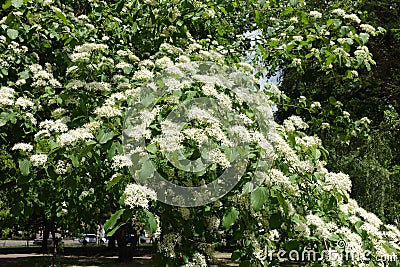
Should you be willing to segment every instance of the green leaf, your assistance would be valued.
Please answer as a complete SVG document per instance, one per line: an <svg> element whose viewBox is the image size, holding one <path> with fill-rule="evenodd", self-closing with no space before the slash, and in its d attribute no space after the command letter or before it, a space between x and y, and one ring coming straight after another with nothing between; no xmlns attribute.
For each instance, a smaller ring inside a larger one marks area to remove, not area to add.
<svg viewBox="0 0 400 267"><path fill-rule="evenodd" d="M22 159L24 160L19 160L19 168L21 172L21 173L23 176L27 176L30 172L31 163L30 160L26 159Z"/></svg>
<svg viewBox="0 0 400 267"><path fill-rule="evenodd" d="M283 221L282 215L279 213L274 213L276 214L272 214L269 221L270 225L271 230L272 229L276 229L280 228Z"/></svg>
<svg viewBox="0 0 400 267"><path fill-rule="evenodd" d="M141 180L142 181L147 179L153 176L155 169L150 159L148 159L144 161L142 166L140 170L139 177Z"/></svg>
<svg viewBox="0 0 400 267"><path fill-rule="evenodd" d="M367 33L360 33L360 36L364 45L365 44L368 42L369 38L370 35Z"/></svg>
<svg viewBox="0 0 400 267"><path fill-rule="evenodd" d="M255 211L259 211L262 207L264 204L267 198L268 192L267 188L263 187L260 187L251 193L251 204L253 208Z"/></svg>
<svg viewBox="0 0 400 267"><path fill-rule="evenodd" d="M149 229L151 233L157 232L156 231L158 227L158 224L156 219L154 215L154 214L147 210L144 210L148 220Z"/></svg>
<svg viewBox="0 0 400 267"><path fill-rule="evenodd" d="M312 155L314 160L318 160L319 159L321 155L321 151L319 149L315 148L313 148L312 151Z"/></svg>
<svg viewBox="0 0 400 267"><path fill-rule="evenodd" d="M329 103L333 105L336 105L337 103L336 99L332 96L330 96L329 99Z"/></svg>
<svg viewBox="0 0 400 267"><path fill-rule="evenodd" d="M104 144L106 143L114 137L114 133L110 131L108 132L106 132L102 130L100 130L96 138L97 138L97 139L100 144Z"/></svg>
<svg viewBox="0 0 400 267"><path fill-rule="evenodd" d="M147 151L153 154L156 154L157 150L158 150L156 145L155 145L151 143L147 145L146 148Z"/></svg>
<svg viewBox="0 0 400 267"><path fill-rule="evenodd" d="M104 226L105 231L107 231L111 229L113 229L116 224L118 220L124 212L126 210L124 209L125 208L117 210L105 223Z"/></svg>
<svg viewBox="0 0 400 267"><path fill-rule="evenodd" d="M18 8L22 6L23 4L23 0L11 0L12 5L16 8Z"/></svg>
<svg viewBox="0 0 400 267"><path fill-rule="evenodd" d="M56 17L60 19L64 22L67 23L67 20L65 16L62 12L56 11L55 13Z"/></svg>
<svg viewBox="0 0 400 267"><path fill-rule="evenodd" d="M107 234L108 237L113 236L117 230L121 227L127 223L121 222L114 228L108 233Z"/></svg>
<svg viewBox="0 0 400 267"><path fill-rule="evenodd" d="M229 229L235 222L238 217L239 213L235 207L232 207L228 212L227 211L223 217L222 224L225 228L225 229Z"/></svg>
<svg viewBox="0 0 400 267"><path fill-rule="evenodd" d="M7 34L9 38L13 40L17 38L19 34L19 32L17 30L13 29L7 29Z"/></svg>
<svg viewBox="0 0 400 267"><path fill-rule="evenodd" d="M123 178L123 175L117 175L117 176L112 179L112 180L107 183L107 188L105 189L109 190L122 179L120 178Z"/></svg>
<svg viewBox="0 0 400 267"><path fill-rule="evenodd" d="M9 8L9 6L10 8L12 4L11 0L7 0L2 6L3 9L5 10Z"/></svg>
<svg viewBox="0 0 400 267"><path fill-rule="evenodd" d="M0 127L5 125L8 121L9 114L5 112L1 112L3 113L0 113Z"/></svg>

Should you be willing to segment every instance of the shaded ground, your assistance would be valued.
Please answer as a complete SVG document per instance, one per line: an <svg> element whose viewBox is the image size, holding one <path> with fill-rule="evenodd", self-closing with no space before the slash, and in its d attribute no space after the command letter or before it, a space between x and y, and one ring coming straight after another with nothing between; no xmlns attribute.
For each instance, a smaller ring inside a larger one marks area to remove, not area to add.
<svg viewBox="0 0 400 267"><path fill-rule="evenodd" d="M55 266L60 267L147 267L154 266L151 259L152 254L133 257L133 261L128 263L118 263L118 256L98 256L94 257L78 256L63 256L56 259ZM0 254L0 267L46 267L51 266L51 256L45 256L42 254L30 253L32 254ZM210 266L219 266L223 267L234 266L239 266L230 262L230 253L218 253L215 255L218 260L216 264Z"/></svg>

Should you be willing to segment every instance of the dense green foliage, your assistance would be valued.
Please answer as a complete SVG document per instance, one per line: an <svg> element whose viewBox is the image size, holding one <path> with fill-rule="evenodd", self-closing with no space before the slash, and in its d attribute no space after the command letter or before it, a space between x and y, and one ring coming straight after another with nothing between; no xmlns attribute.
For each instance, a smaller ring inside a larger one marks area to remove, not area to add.
<svg viewBox="0 0 400 267"><path fill-rule="evenodd" d="M224 239L235 250L231 257L243 266L276 266L281 261L275 256L278 250L301 252L310 249L320 253L333 250L339 257L328 255L319 259L307 259L306 264L313 266L396 266L400 248L400 232L397 226L384 224L370 209L392 224L398 216L399 196L395 193L398 186L398 140L397 63L393 59L397 52L390 48L399 42L396 25L382 20L385 16L397 16L395 3L388 13L371 12L376 3L367 1L240 1L156 1L99 1L6 0L2 5L0 25L0 186L1 228L17 224L27 228L35 224L50 231L80 231L103 223L111 236L127 229L138 233L145 228L161 239L155 259L158 266L205 266L212 262L212 249ZM154 173L141 157L148 154L165 179L183 185L202 185L224 172L237 155L225 139L232 129L216 122L215 114L202 110L199 115L194 112L192 123L185 126L181 141L179 133L169 134L173 140L161 137L168 130L167 115L175 106L200 97L210 99L242 120L235 133L251 144L244 173L237 186L221 199L199 207L176 207L158 201L154 189L138 185L134 179L147 179ZM263 97L241 97L228 90L230 80L213 75L187 83L176 79L187 66L204 66L200 62L212 62L237 68L251 80L278 73L282 76L279 88L270 84L257 90ZM122 136L126 111L135 102L147 103L140 90L143 84L155 90L168 88L168 93L155 101L160 110L140 113L145 128L135 129L133 135L146 141L146 150L124 151ZM202 138L213 140L215 149L210 171L186 173L167 161L165 153L181 149L187 158L198 159L198 146ZM256 112L265 113L269 105L276 109L276 121L261 121ZM271 155L269 164L262 165L257 158L264 153ZM268 123L274 131L267 134L261 130L263 123ZM252 179L260 176L261 186L256 189ZM259 101L256 108L249 104L251 100ZM370 51L383 56L374 58ZM351 196L359 199L360 206Z"/></svg>

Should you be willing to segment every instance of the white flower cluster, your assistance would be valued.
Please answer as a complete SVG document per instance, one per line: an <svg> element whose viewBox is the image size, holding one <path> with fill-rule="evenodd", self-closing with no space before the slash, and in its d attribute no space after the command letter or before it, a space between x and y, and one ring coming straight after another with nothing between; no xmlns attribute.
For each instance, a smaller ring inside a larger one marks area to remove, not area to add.
<svg viewBox="0 0 400 267"><path fill-rule="evenodd" d="M13 100L15 92L15 90L9 87L4 87L4 86L0 88L0 105L5 106L11 106L14 104L14 100Z"/></svg>
<svg viewBox="0 0 400 267"><path fill-rule="evenodd" d="M278 231L279 230L274 229L270 231L269 230L270 239L273 240L278 240L280 239L280 235Z"/></svg>
<svg viewBox="0 0 400 267"><path fill-rule="evenodd" d="M47 133L54 132L58 133L62 133L68 131L68 127L64 122L65 119L60 119L56 120L46 120L39 123L39 128Z"/></svg>
<svg viewBox="0 0 400 267"><path fill-rule="evenodd" d="M69 145L77 141L82 140L86 141L94 139L94 135L91 132L84 128L76 128L78 129L69 130L68 132L64 133L57 137L56 141L60 146L64 146Z"/></svg>
<svg viewBox="0 0 400 267"><path fill-rule="evenodd" d="M67 90L68 89L76 90L85 86L85 82L83 81L78 80L74 79L70 81L66 86Z"/></svg>
<svg viewBox="0 0 400 267"><path fill-rule="evenodd" d="M344 192L350 192L352 184L350 179L348 175L343 173L334 173L330 172L326 174L325 175L325 181L324 181L322 186L323 190L330 191L335 189Z"/></svg>
<svg viewBox="0 0 400 267"><path fill-rule="evenodd" d="M122 155L115 155L112 159L112 168L117 169L119 169L125 167L129 167L133 165L132 161L131 160L128 156Z"/></svg>
<svg viewBox="0 0 400 267"><path fill-rule="evenodd" d="M322 18L322 13L319 12L314 10L315 11L311 11L309 12L309 16L310 16L317 19L320 18Z"/></svg>
<svg viewBox="0 0 400 267"><path fill-rule="evenodd" d="M309 127L308 124L303 121L299 116L293 115L288 118L289 119L284 120L283 125L286 131L289 132L295 131L297 129L306 129Z"/></svg>
<svg viewBox="0 0 400 267"><path fill-rule="evenodd" d="M12 150L21 150L27 152L29 152L33 150L33 146L29 144L25 143L19 143L15 144L12 148Z"/></svg>
<svg viewBox="0 0 400 267"><path fill-rule="evenodd" d="M115 67L121 69L128 69L133 67L132 64L122 61L118 63Z"/></svg>
<svg viewBox="0 0 400 267"><path fill-rule="evenodd" d="M156 60L155 62L155 66L162 69L166 69L173 66L174 64L172 60L168 57L165 56L161 58Z"/></svg>
<svg viewBox="0 0 400 267"><path fill-rule="evenodd" d="M160 151L166 152L170 152L177 151L183 148L182 142L183 138L182 134L180 130L180 125L171 121L167 120L161 122L161 129L162 135L158 137L154 140L160 147Z"/></svg>
<svg viewBox="0 0 400 267"><path fill-rule="evenodd" d="M361 21L356 14L347 14L343 16L345 19L348 19L352 21L357 23L358 25Z"/></svg>
<svg viewBox="0 0 400 267"><path fill-rule="evenodd" d="M90 43L85 43L85 44L77 46L76 46L74 50L78 53L91 52L95 50L103 50L108 49L108 46L104 44Z"/></svg>
<svg viewBox="0 0 400 267"><path fill-rule="evenodd" d="M352 232L349 228L345 227L341 227L341 228L337 230L337 234L341 235L342 237L346 239L346 245L344 249L347 254L347 255L351 257L352 262L356 266L360 266L356 263L362 264L366 259L367 261L367 255L364 250L363 248L363 244L361 236L360 236L356 233Z"/></svg>
<svg viewBox="0 0 400 267"><path fill-rule="evenodd" d="M202 254L198 252L195 252L192 257L192 260L185 265L187 267L206 267L208 266L206 261L206 257Z"/></svg>
<svg viewBox="0 0 400 267"><path fill-rule="evenodd" d="M142 68L136 71L133 75L133 79L136 80L148 80L153 78L154 76L153 72L144 67L142 67Z"/></svg>
<svg viewBox="0 0 400 267"><path fill-rule="evenodd" d="M220 219L216 216L212 216L207 218L207 229L212 232L213 231L218 230L220 225Z"/></svg>
<svg viewBox="0 0 400 267"><path fill-rule="evenodd" d="M56 165L55 172L56 174L60 174L60 175L68 173L72 168L72 165L67 161L63 160L59 160Z"/></svg>
<svg viewBox="0 0 400 267"><path fill-rule="evenodd" d="M15 101L15 105L21 107L22 109L26 109L28 107L32 107L34 106L34 102L33 102L29 99L24 97L20 97Z"/></svg>
<svg viewBox="0 0 400 267"><path fill-rule="evenodd" d="M150 189L145 186L144 186L137 184L128 184L125 189L124 192L125 199L124 201L125 205L126 205L133 209L137 207L141 207L147 209L149 206L149 200L156 200L157 198L157 193L151 189Z"/></svg>
<svg viewBox="0 0 400 267"><path fill-rule="evenodd" d="M332 13L340 16L343 16L347 13L342 9L339 8L337 9L332 10Z"/></svg>
<svg viewBox="0 0 400 267"><path fill-rule="evenodd" d="M100 91L110 91L111 89L111 85L109 83L103 82L91 82L84 85L85 89L86 89L91 92Z"/></svg>
<svg viewBox="0 0 400 267"><path fill-rule="evenodd" d="M48 70L43 70L42 66L38 64L33 64L29 66L29 68L33 75L33 79L35 81L30 85L33 87L37 87L35 86L42 87L48 86L57 87L62 87L61 83L53 77L53 74L49 72L49 68L46 69Z"/></svg>
<svg viewBox="0 0 400 267"><path fill-rule="evenodd" d="M117 53L117 55L122 57L126 57L130 60L132 61L139 62L140 60L132 51L128 50L118 50Z"/></svg>
<svg viewBox="0 0 400 267"><path fill-rule="evenodd" d="M365 221L379 228L383 223L382 222L376 215L370 212L368 212L364 209L360 207L355 210L360 216L360 217L364 218Z"/></svg>
<svg viewBox="0 0 400 267"><path fill-rule="evenodd" d="M327 225L320 217L316 215L311 214L306 216L307 224L309 226L315 226L316 228L316 234L321 237L325 239L327 239L333 234L330 230L329 228L333 228L329 226L331 225Z"/></svg>
<svg viewBox="0 0 400 267"><path fill-rule="evenodd" d="M282 171L274 168L270 170L268 174L263 172L257 172L257 176L261 178L263 178L265 184L269 186L273 186L275 185L280 186L285 190L292 194L297 194L297 189L298 191L297 185L293 184L287 176L282 173Z"/></svg>
<svg viewBox="0 0 400 267"><path fill-rule="evenodd" d="M86 52L81 52L77 53L74 53L69 55L69 59L70 58L72 62L87 61L90 59L90 53ZM71 70L68 71L71 72Z"/></svg>
<svg viewBox="0 0 400 267"><path fill-rule="evenodd" d="M317 146L321 146L322 144L321 140L317 137L315 136L305 136L303 137L295 137L295 142L300 145L305 147L306 148L314 147Z"/></svg>
<svg viewBox="0 0 400 267"><path fill-rule="evenodd" d="M362 24L361 23L360 28L363 30L367 33L372 35L373 36L377 35L376 34L376 29L372 26L368 24Z"/></svg>
<svg viewBox="0 0 400 267"><path fill-rule="evenodd" d="M31 161L33 166L38 166L45 165L46 161L47 163L48 156L45 154L35 154L30 157L30 161Z"/></svg>
<svg viewBox="0 0 400 267"><path fill-rule="evenodd" d="M110 118L120 116L122 116L122 112L121 109L119 109L113 106L109 105L105 104L107 105L104 105L95 109L94 113L100 117Z"/></svg>
<svg viewBox="0 0 400 267"><path fill-rule="evenodd" d="M176 257L175 248L176 246L181 244L181 240L182 238L180 234L176 233L168 233L164 235L162 243L158 246L158 252L159 252L170 258L174 258Z"/></svg>
<svg viewBox="0 0 400 267"><path fill-rule="evenodd" d="M224 153L218 148L217 148L210 151L209 150L208 156L211 161L219 165L224 169L228 168L232 165L231 164Z"/></svg>

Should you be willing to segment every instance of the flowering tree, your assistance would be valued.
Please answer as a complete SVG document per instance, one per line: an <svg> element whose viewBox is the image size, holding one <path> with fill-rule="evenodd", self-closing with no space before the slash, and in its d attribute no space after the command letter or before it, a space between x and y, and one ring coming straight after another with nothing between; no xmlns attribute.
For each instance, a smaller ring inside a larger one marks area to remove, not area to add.
<svg viewBox="0 0 400 267"><path fill-rule="evenodd" d="M23 223L24 217L17 214L41 214L56 227L81 222L101 223L113 213L105 225L111 235L128 225L139 231L144 228L151 230L160 240L155 261L159 266L205 266L213 261L212 254L214 246L224 238L236 249L231 257L243 266L277 265L281 259L273 252L281 249L301 253L311 250L325 256L307 259L310 264L332 265L383 266L399 254L400 231L393 225L385 225L373 214L366 211L350 198L351 183L347 174L330 172L324 167L326 154L319 138L304 133L309 126L298 116L290 116L280 125L273 121L270 107L286 99L284 92L269 84L262 88L257 87L257 77L262 76L265 66L272 70L279 66L302 69L302 64L314 64L333 76L337 67L347 68L345 78L355 77L357 68L369 68L373 61L366 45L369 36L380 32L368 25L361 25L358 17L334 5L327 16L300 1L291 1L285 4L266 1L232 1L221 3L217 1L120 1L116 3L105 1L31 1L7 0L2 7L0 46L4 51L1 56L0 122L1 136L8 141L1 143L2 189L18 223ZM155 175L180 187L201 187L211 183L225 173L236 179L234 184L223 178L220 183L230 191L222 193L218 182L213 188L221 198L203 198L210 195L181 195L163 190L164 186L153 181ZM253 44L242 35L253 28L259 31ZM354 124L354 130L364 131L368 124L368 118ZM238 61L245 55L252 57L252 65ZM315 102L309 109L318 111L319 105ZM254 50L254 55L244 52Z"/></svg>

